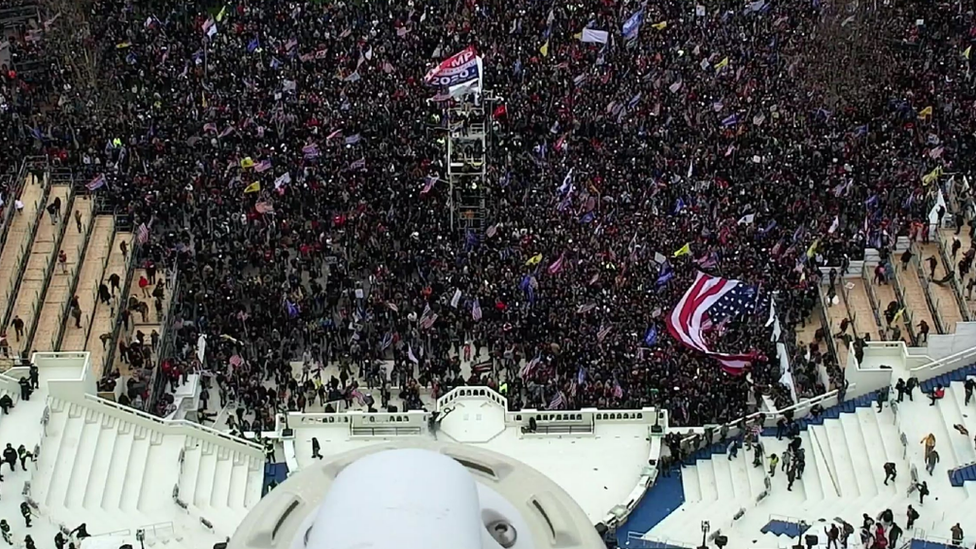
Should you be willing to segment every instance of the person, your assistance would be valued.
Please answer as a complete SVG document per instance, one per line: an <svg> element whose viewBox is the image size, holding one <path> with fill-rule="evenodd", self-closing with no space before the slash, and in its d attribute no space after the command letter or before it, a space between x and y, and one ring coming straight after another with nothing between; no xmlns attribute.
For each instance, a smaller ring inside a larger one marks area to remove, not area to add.
<svg viewBox="0 0 976 549"><path fill-rule="evenodd" d="M779 464L779 457L775 454L771 454L769 458L769 473L770 477L774 477L776 471Z"/></svg>
<svg viewBox="0 0 976 549"><path fill-rule="evenodd" d="M316 437L313 437L311 443L312 441L312 458L320 459L324 458L323 457L320 452L321 447L319 442Z"/></svg>
<svg viewBox="0 0 976 549"><path fill-rule="evenodd" d="M2 456L5 463L9 464L12 473L15 471L15 467L17 460L17 451L13 448L11 443L7 443L6 447L3 451Z"/></svg>
<svg viewBox="0 0 976 549"><path fill-rule="evenodd" d="M61 208L61 201L60 197L56 196L52 202L46 208L49 214L51 221L51 225L56 225L60 218Z"/></svg>
<svg viewBox="0 0 976 549"><path fill-rule="evenodd" d="M905 393L906 392L905 383L903 379L899 378L895 384L895 388L897 392L897 402L899 403L903 402Z"/></svg>
<svg viewBox="0 0 976 549"><path fill-rule="evenodd" d="M737 457L738 451L741 444L738 437L734 437L731 441L728 446L728 456L727 460L730 461Z"/></svg>
<svg viewBox="0 0 976 549"><path fill-rule="evenodd" d="M56 549L63 549L66 543L66 539L62 532L58 531L55 536L54 541Z"/></svg>
<svg viewBox="0 0 976 549"><path fill-rule="evenodd" d="M888 485L889 480L891 481L895 481L897 473L896 468L896 464L892 462L888 462L883 465L885 473L884 485Z"/></svg>
<svg viewBox="0 0 976 549"><path fill-rule="evenodd" d="M935 447L936 443L936 439L933 433L929 433L919 442L924 445L924 456L927 458L928 453L932 451Z"/></svg>
<svg viewBox="0 0 976 549"><path fill-rule="evenodd" d="M961 546L962 542L964 538L964 532L962 528L958 522L950 529L951 533L952 545L955 546Z"/></svg>
<svg viewBox="0 0 976 549"><path fill-rule="evenodd" d="M63 249L58 252L58 263L61 269L62 274L67 275L67 260L68 260L66 252Z"/></svg>
<svg viewBox="0 0 976 549"><path fill-rule="evenodd" d="M79 540L83 540L91 535L87 532L87 524L82 522L79 526L69 532L69 537L75 536L74 537Z"/></svg>
<svg viewBox="0 0 976 549"><path fill-rule="evenodd" d="M797 477L797 468L795 465L787 468L787 475L788 483L787 490L792 492L792 487Z"/></svg>
<svg viewBox="0 0 976 549"><path fill-rule="evenodd" d="M888 532L888 536L889 546L893 548L897 548L898 546L897 542L901 537L904 531L895 523L891 523Z"/></svg>
<svg viewBox="0 0 976 549"><path fill-rule="evenodd" d="M30 383L27 378L22 376L19 380L18 384L20 385L21 391L21 401L29 401L32 392L32 388Z"/></svg>
<svg viewBox="0 0 976 549"><path fill-rule="evenodd" d="M919 386L918 378L910 377L906 383L906 388L907 394L909 398L909 401L913 401L913 395L914 389Z"/></svg>
<svg viewBox="0 0 976 549"><path fill-rule="evenodd" d="M912 530L914 526L915 521L919 518L918 512L914 509L912 505L908 505L907 512L907 519L906 530Z"/></svg>
<svg viewBox="0 0 976 549"><path fill-rule="evenodd" d="M32 511L29 504L26 502L22 502L20 505L20 509L21 513L25 520L26 527L29 528L32 526L31 523Z"/></svg>
<svg viewBox="0 0 976 549"><path fill-rule="evenodd" d="M923 342L927 343L928 334L930 329L928 324L923 318L919 323L918 327L919 331L919 343Z"/></svg>
<svg viewBox="0 0 976 549"><path fill-rule="evenodd" d="M827 549L839 549L839 541L840 531L836 524L832 524L829 528L825 527L825 533L827 537Z"/></svg>
<svg viewBox="0 0 976 549"><path fill-rule="evenodd" d="M13 545L11 533L11 529L9 525L5 519L0 519L0 534L5 542L9 545Z"/></svg>
<svg viewBox="0 0 976 549"><path fill-rule="evenodd" d="M940 459L938 452L934 448L926 453L924 458L927 472L932 476L934 469L938 463Z"/></svg>
<svg viewBox="0 0 976 549"><path fill-rule="evenodd" d="M13 407L14 404L11 398L8 394L3 394L0 398L0 408L5 416L9 414L9 409Z"/></svg>
<svg viewBox="0 0 976 549"><path fill-rule="evenodd" d="M17 452L23 471L26 471L26 460L34 461L34 456L32 452L29 452L23 444L18 446Z"/></svg>
<svg viewBox="0 0 976 549"><path fill-rule="evenodd" d="M945 394L945 388L941 385L937 385L929 394L930 402L930 406L934 406L937 400L941 400Z"/></svg>
<svg viewBox="0 0 976 549"><path fill-rule="evenodd" d="M36 549L36 545L34 541L30 535L26 535L24 541L25 545L25 549Z"/></svg>
<svg viewBox="0 0 976 549"><path fill-rule="evenodd" d="M930 494L927 484L927 481L922 481L918 487L919 497L921 506L924 502L924 497Z"/></svg>
<svg viewBox="0 0 976 549"><path fill-rule="evenodd" d="M15 315L14 319L12 320L12 324L15 330L15 336L18 343L24 335L24 330L25 324L23 320L18 316L20 315Z"/></svg>
<svg viewBox="0 0 976 549"><path fill-rule="evenodd" d="M82 220L82 215L80 209L75 209L74 213L74 217L78 233L83 233Z"/></svg>
<svg viewBox="0 0 976 549"><path fill-rule="evenodd" d="M974 389L976 389L976 380L972 377L967 377L964 383L964 405L968 406L973 397Z"/></svg>

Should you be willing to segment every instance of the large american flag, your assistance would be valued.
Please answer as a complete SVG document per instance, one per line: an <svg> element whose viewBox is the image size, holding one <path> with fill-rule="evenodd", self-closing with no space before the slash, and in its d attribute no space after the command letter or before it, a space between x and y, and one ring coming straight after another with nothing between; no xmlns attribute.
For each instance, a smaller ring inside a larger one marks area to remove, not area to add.
<svg viewBox="0 0 976 549"><path fill-rule="evenodd" d="M751 364L755 357L755 353L741 354L730 354L713 352L708 349L704 337L704 331L714 324L719 324L724 320L755 312L757 304L757 289L740 281L715 277L699 272L694 283L683 296L667 319L667 326L671 335L685 345L715 358L727 373L738 374L743 373L745 368Z"/></svg>

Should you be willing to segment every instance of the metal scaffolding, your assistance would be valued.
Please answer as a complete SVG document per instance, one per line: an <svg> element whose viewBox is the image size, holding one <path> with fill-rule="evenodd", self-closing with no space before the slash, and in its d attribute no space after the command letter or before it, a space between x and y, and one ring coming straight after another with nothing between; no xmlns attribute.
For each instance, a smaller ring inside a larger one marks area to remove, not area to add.
<svg viewBox="0 0 976 549"><path fill-rule="evenodd" d="M447 128L448 132L446 141L447 167L447 178L450 186L451 222L452 229L470 230L480 232L488 215L489 205L486 190L487 155L489 142L491 95L476 93L464 97L447 109Z"/></svg>

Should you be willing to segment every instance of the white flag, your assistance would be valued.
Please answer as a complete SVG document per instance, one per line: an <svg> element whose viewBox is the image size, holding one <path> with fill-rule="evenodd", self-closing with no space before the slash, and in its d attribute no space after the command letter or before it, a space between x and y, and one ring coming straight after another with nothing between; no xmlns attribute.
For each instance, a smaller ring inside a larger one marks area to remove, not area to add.
<svg viewBox="0 0 976 549"><path fill-rule="evenodd" d="M460 289L456 289L451 301L450 304L452 308L457 308L457 307L459 303L462 293Z"/></svg>
<svg viewBox="0 0 976 549"><path fill-rule="evenodd" d="M594 43L607 44L609 35L607 31L596 30L592 29L583 29L581 35L581 41L585 43Z"/></svg>
<svg viewBox="0 0 976 549"><path fill-rule="evenodd" d="M741 225L744 224L751 224L754 222L755 214L747 214L738 220L737 224Z"/></svg>
<svg viewBox="0 0 976 549"><path fill-rule="evenodd" d="M833 234L837 229L839 226L839 220L838 216L835 215L835 217L831 225L828 230L828 234Z"/></svg>

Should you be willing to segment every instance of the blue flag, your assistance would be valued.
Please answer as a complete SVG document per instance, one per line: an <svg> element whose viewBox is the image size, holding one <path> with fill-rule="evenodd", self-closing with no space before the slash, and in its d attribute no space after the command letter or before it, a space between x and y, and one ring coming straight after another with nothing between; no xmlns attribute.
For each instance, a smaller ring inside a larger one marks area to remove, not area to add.
<svg viewBox="0 0 976 549"><path fill-rule="evenodd" d="M657 340L658 334L656 326L651 326L646 333L644 337L644 343L649 347L655 345Z"/></svg>
<svg viewBox="0 0 976 549"><path fill-rule="evenodd" d="M247 50L249 53L253 52L259 48L260 46L259 38L254 38L249 42L247 46Z"/></svg>
<svg viewBox="0 0 976 549"><path fill-rule="evenodd" d="M623 37L628 40L636 37L643 20L644 10L643 6L635 12L623 25L622 32Z"/></svg>

